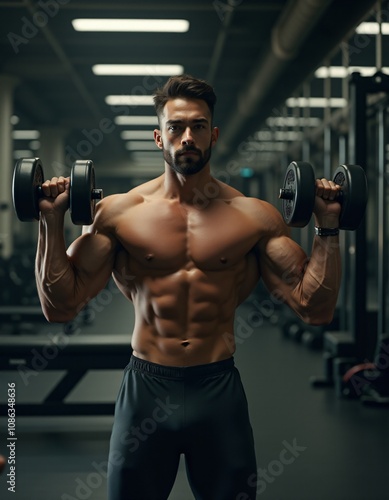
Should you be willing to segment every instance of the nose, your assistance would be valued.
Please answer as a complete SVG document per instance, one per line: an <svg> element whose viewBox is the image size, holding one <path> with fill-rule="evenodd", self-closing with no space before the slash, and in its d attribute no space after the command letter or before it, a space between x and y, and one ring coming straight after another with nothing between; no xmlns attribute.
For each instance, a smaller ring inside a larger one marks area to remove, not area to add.
<svg viewBox="0 0 389 500"><path fill-rule="evenodd" d="M187 127L184 132L182 136L181 143L184 145L189 145L194 143L194 142L190 127Z"/></svg>

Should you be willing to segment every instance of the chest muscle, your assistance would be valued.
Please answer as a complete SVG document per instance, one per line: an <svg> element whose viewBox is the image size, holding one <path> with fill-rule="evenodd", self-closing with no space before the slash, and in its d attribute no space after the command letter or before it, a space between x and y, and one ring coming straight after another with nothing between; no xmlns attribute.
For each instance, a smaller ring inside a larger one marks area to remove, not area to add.
<svg viewBox="0 0 389 500"><path fill-rule="evenodd" d="M117 227L117 236L125 249L131 257L147 267L163 270L181 269L192 265L204 270L217 270L234 265L243 259L254 245L257 239L256 229L244 215L225 204L212 210L185 209L176 203L165 202L156 202L144 203L133 209L130 216L121 218Z"/></svg>

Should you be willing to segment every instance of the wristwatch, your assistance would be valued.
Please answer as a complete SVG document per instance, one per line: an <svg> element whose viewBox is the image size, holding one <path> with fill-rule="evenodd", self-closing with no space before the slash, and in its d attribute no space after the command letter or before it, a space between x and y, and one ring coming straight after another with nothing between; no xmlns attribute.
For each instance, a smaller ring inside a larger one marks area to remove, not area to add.
<svg viewBox="0 0 389 500"><path fill-rule="evenodd" d="M339 228L326 228L315 226L315 235L320 236L326 237L329 236L337 236L339 233Z"/></svg>

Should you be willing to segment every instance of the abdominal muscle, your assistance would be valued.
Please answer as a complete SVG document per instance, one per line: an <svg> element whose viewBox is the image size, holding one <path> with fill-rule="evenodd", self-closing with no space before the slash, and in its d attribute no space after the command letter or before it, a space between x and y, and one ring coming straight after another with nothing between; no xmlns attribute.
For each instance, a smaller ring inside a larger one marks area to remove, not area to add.
<svg viewBox="0 0 389 500"><path fill-rule="evenodd" d="M137 276L136 281L131 284L131 288L118 284L124 294L133 301L136 317L132 339L133 354L138 357L156 363L171 366L189 366L214 362L229 358L234 354L233 331L235 309L241 301L239 294L244 277L246 266L244 261L222 271L203 271L195 267L193 263L173 273L154 273L140 278L143 271L131 269L131 274Z"/></svg>

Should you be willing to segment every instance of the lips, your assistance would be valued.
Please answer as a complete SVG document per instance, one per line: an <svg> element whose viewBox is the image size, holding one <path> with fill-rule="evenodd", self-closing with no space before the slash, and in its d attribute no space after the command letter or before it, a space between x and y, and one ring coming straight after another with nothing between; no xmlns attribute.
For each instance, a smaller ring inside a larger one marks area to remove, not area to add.
<svg viewBox="0 0 389 500"><path fill-rule="evenodd" d="M188 151L183 151L183 152L178 155L180 156L186 156L195 155L199 155L199 152L196 150L186 150Z"/></svg>

